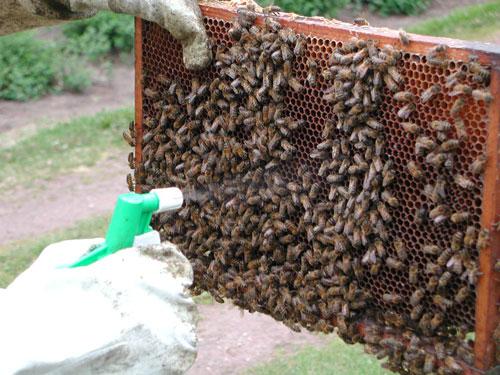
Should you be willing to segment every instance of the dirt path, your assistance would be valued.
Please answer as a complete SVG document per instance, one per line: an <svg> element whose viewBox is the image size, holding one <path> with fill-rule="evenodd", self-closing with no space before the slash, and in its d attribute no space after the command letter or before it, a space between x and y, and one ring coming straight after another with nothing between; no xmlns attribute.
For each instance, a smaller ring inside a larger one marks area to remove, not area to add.
<svg viewBox="0 0 500 375"><path fill-rule="evenodd" d="M0 133L13 129L38 126L42 123L47 122L51 124L84 115L91 115L103 110L110 110L126 106L132 106L134 98L134 72L132 66L117 65L113 68L111 78L103 77L96 80L95 84L83 94L66 93L58 95L50 95L35 101L26 102L0 101Z"/></svg>
<svg viewBox="0 0 500 375"><path fill-rule="evenodd" d="M129 172L126 162L126 155L118 155L111 159L107 160L90 169L80 169L70 174L58 177L53 180L33 183L34 188L10 191L8 195L3 195L0 199L0 227L2 231L0 238L0 245L15 240L33 237L53 230L70 226L76 222L97 215L112 212L117 195L128 191L124 176ZM102 228L104 233L107 228Z"/></svg>
<svg viewBox="0 0 500 375"><path fill-rule="evenodd" d="M469 5L480 4L489 2L489 0L433 0L430 6L424 13L413 16L394 16L386 17L376 14L370 13L367 7L357 11L346 9L339 11L337 18L342 21L350 22L357 17L362 17L368 20L371 26L392 28L394 29L405 28L430 18L441 17L446 15L457 8Z"/></svg>
<svg viewBox="0 0 500 375"><path fill-rule="evenodd" d="M187 375L236 374L240 373L247 368L272 359L278 349L288 352L292 352L307 344L318 346L327 343L328 339L324 336L314 335L306 331L295 333L282 324L265 315L258 313L251 314L247 312L241 313L239 309L227 303L221 305L217 303L213 305L199 305L201 320L198 325L199 345L198 357L192 368L188 371Z"/></svg>

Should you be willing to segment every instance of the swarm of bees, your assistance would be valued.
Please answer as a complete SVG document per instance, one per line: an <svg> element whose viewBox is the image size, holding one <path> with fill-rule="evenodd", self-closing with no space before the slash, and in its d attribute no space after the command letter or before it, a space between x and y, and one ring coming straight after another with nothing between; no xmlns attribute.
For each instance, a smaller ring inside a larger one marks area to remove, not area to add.
<svg viewBox="0 0 500 375"><path fill-rule="evenodd" d="M326 67L307 55L307 38L281 25L273 15L280 10L265 11L263 26L257 26L255 9L240 8L228 35L231 42L214 48L216 77L194 77L189 91L173 78L160 74L148 77L143 93L154 109L143 119L142 162L136 164L132 152L128 163L136 172L126 178L132 191L138 183L144 191L163 186L177 186L183 190L186 202L182 211L154 218L163 238L175 242L191 261L195 274L194 293L209 291L219 303L228 298L244 309L266 313L298 332L301 326L313 331L331 332L335 329L347 343L364 342L366 351L387 360L385 367L400 373L461 373L460 362L473 363L472 343L464 338L472 326L451 324L449 317L455 307L473 301L478 276L477 253L488 244L488 233L473 222L471 212L452 209L450 190L476 191L487 160L483 154L458 174L458 154L469 138L463 113L469 100L489 103L493 99L485 89L489 83L489 72L472 57L466 75L461 69L449 76L444 84L435 83L417 92L410 90L399 70L402 53L391 45L378 45L374 40L351 39L335 47ZM429 241L416 247L404 236L394 236L392 226L394 210L402 208L394 186L399 182L394 161L387 156L385 126L376 113L384 95L391 95L399 107L395 110L403 131L414 143L415 158L406 165L408 174L421 186L423 204L415 209L415 224L423 231L430 227L454 229L447 246ZM290 92L298 94L317 86L321 81L323 104L332 108L331 119L324 121L320 141L307 153L311 163L298 162L298 146L293 140L308 126L303 119L291 117L285 102ZM446 94L454 99L449 116L424 126L414 118L419 106L431 103ZM396 288L376 294L369 284L383 273L397 273L411 290L408 298ZM428 65L438 68L447 67L446 46L437 46L426 56ZM136 144L133 124L123 136L132 147ZM296 64L298 58L305 62L305 75L297 74ZM296 165L294 177L281 173L285 166ZM360 335L359 324L368 320L375 322ZM406 32L400 31L401 44L405 46L411 42ZM415 263L413 253L423 254L426 264ZM430 180L430 168L439 176Z"/></svg>

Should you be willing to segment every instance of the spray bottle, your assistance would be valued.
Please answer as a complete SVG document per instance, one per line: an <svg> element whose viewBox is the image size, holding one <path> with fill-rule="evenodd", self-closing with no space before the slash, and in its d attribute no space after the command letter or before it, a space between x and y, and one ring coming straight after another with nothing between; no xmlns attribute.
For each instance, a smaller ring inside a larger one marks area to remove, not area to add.
<svg viewBox="0 0 500 375"><path fill-rule="evenodd" d="M141 194L133 193L119 194L115 208L106 234L105 241L94 248L74 263L68 266L69 268L84 266L91 264L122 249L140 245L159 244L160 240L159 233L151 228L150 223L152 214L176 210L182 206L183 202L183 195L179 188L164 188L160 189L154 189L149 193Z"/></svg>

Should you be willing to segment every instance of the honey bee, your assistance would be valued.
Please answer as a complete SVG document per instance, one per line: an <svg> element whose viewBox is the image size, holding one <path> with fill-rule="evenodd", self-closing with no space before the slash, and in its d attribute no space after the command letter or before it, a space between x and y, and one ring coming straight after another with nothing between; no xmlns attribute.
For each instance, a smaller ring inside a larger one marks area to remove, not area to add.
<svg viewBox="0 0 500 375"><path fill-rule="evenodd" d="M462 367L454 358L450 356L446 356L446 357L444 360L444 364L447 369L452 373L461 373L463 372L463 368Z"/></svg>
<svg viewBox="0 0 500 375"><path fill-rule="evenodd" d="M423 314L419 321L418 326L420 329L424 334L425 335L430 335L431 333L431 325L430 323L433 316L433 314L428 312Z"/></svg>
<svg viewBox="0 0 500 375"><path fill-rule="evenodd" d="M470 290L468 286L463 286L465 287L460 288L454 298L455 302L460 304L464 302L470 294Z"/></svg>
<svg viewBox="0 0 500 375"><path fill-rule="evenodd" d="M135 181L132 175L132 174L129 173L128 175L127 173L126 180L129 191L134 192L135 190Z"/></svg>
<svg viewBox="0 0 500 375"><path fill-rule="evenodd" d="M408 34L403 29L399 29L399 37L400 41L404 46L408 46L410 43L410 38Z"/></svg>
<svg viewBox="0 0 500 375"><path fill-rule="evenodd" d="M433 84L421 93L420 100L423 104L428 102L437 96L441 91L441 86L437 84Z"/></svg>
<svg viewBox="0 0 500 375"><path fill-rule="evenodd" d="M455 118L454 121L454 125L457 137L460 141L464 141L467 140L468 136L465 125L464 120L460 118Z"/></svg>
<svg viewBox="0 0 500 375"><path fill-rule="evenodd" d="M288 80L288 84L292 89L293 90L298 93L302 92L304 90L304 86L294 77L290 77Z"/></svg>
<svg viewBox="0 0 500 375"><path fill-rule="evenodd" d="M425 289L426 290L430 293L436 292L435 291L439 284L439 277L437 276L431 276L427 282Z"/></svg>
<svg viewBox="0 0 500 375"><path fill-rule="evenodd" d="M402 239L398 237L393 243L394 248L399 259L403 261L407 259L408 255L405 245Z"/></svg>
<svg viewBox="0 0 500 375"><path fill-rule="evenodd" d="M450 300L438 294L434 295L432 300L434 304L438 307L444 312L453 306L453 301Z"/></svg>
<svg viewBox="0 0 500 375"><path fill-rule="evenodd" d="M426 253L424 254L434 255L438 255L442 251L440 247L436 245L431 244L427 244L422 247L422 252Z"/></svg>
<svg viewBox="0 0 500 375"><path fill-rule="evenodd" d="M377 210L379 213L381 217L384 222L390 222L392 219L391 215L388 210L386 205L382 202L379 202L377 205Z"/></svg>
<svg viewBox="0 0 500 375"><path fill-rule="evenodd" d="M454 151L459 148L459 140L457 139L450 139L442 143L440 147L442 151L447 152Z"/></svg>
<svg viewBox="0 0 500 375"><path fill-rule="evenodd" d="M463 264L462 259L460 255L456 254L451 257L446 264L446 267L456 274L461 274L463 270Z"/></svg>
<svg viewBox="0 0 500 375"><path fill-rule="evenodd" d="M422 305L418 305L413 307L410 313L410 318L415 321L417 321L421 318L424 308Z"/></svg>
<svg viewBox="0 0 500 375"><path fill-rule="evenodd" d="M454 213L450 216L450 220L455 224L460 224L468 221L470 217L470 215L468 212L462 211L463 212L458 212Z"/></svg>
<svg viewBox="0 0 500 375"><path fill-rule="evenodd" d="M450 115L453 117L458 117L460 114L465 105L465 101L462 97L458 97L454 102L450 110Z"/></svg>
<svg viewBox="0 0 500 375"><path fill-rule="evenodd" d="M128 162L130 169L135 169L135 159L133 151L132 153L131 151L128 155Z"/></svg>
<svg viewBox="0 0 500 375"><path fill-rule="evenodd" d="M397 198L388 190L384 190L381 195L381 197L389 206L393 207L397 207L399 206L399 202Z"/></svg>
<svg viewBox="0 0 500 375"><path fill-rule="evenodd" d="M426 209L424 208L418 208L415 210L414 219L415 224L420 225L422 225L427 223L428 213Z"/></svg>
<svg viewBox="0 0 500 375"><path fill-rule="evenodd" d="M299 36L296 41L293 52L295 56L300 56L303 54L306 42L305 38L301 36Z"/></svg>
<svg viewBox="0 0 500 375"><path fill-rule="evenodd" d="M452 277L452 275L449 271L445 271L441 276L439 279L438 286L438 287L443 288L447 286L450 281Z"/></svg>
<svg viewBox="0 0 500 375"><path fill-rule="evenodd" d="M275 15L276 15L282 11L280 7L276 5L273 4L262 8L262 13L266 14Z"/></svg>
<svg viewBox="0 0 500 375"><path fill-rule="evenodd" d="M419 267L415 264L411 264L409 267L409 282L412 284L417 284L418 282Z"/></svg>
<svg viewBox="0 0 500 375"><path fill-rule="evenodd" d="M410 122L403 122L401 125L404 131L411 134L418 134L420 131L420 129L418 125L414 123Z"/></svg>
<svg viewBox="0 0 500 375"><path fill-rule="evenodd" d="M135 140L132 136L130 132L131 131L125 131L121 134L123 135L123 139L130 145L128 146L134 147L135 145Z"/></svg>
<svg viewBox="0 0 500 375"><path fill-rule="evenodd" d="M453 250L451 249L446 249L446 250L442 252L439 256L436 261L436 263L442 267L444 267L447 263L453 254Z"/></svg>
<svg viewBox="0 0 500 375"><path fill-rule="evenodd" d="M448 95L454 97L452 96L467 95L471 95L473 90L472 89L469 85L458 83L457 83L453 86L453 90Z"/></svg>
<svg viewBox="0 0 500 375"><path fill-rule="evenodd" d="M466 229L465 235L464 238L464 245L468 247L472 247L475 246L477 237L477 231L475 227L473 226L468 226Z"/></svg>
<svg viewBox="0 0 500 375"><path fill-rule="evenodd" d="M473 189L475 186L475 184L468 178L463 175L459 174L456 174L454 177L454 182L459 186L462 188L469 190Z"/></svg>
<svg viewBox="0 0 500 375"><path fill-rule="evenodd" d="M382 295L382 300L386 303L388 303L392 305L397 305L401 303L403 299L401 297L399 294L389 293L384 293L383 297Z"/></svg>
<svg viewBox="0 0 500 375"><path fill-rule="evenodd" d="M416 289L413 293L410 298L410 303L412 306L416 306L419 305L422 300L425 296L425 290L421 289Z"/></svg>
<svg viewBox="0 0 500 375"><path fill-rule="evenodd" d="M415 148L415 154L418 156L422 156L427 151L432 151L436 146L436 144L434 140L433 141L430 137L422 136L421 136L416 139Z"/></svg>
<svg viewBox="0 0 500 375"><path fill-rule="evenodd" d="M470 72L474 74L473 80L476 82L481 83L486 83L489 81L490 77L490 72L478 63L476 57L472 57L470 60L469 65L468 63Z"/></svg>
<svg viewBox="0 0 500 375"><path fill-rule="evenodd" d="M447 220L449 215L449 207L445 205L441 204L432 209L429 213L429 218L433 220L435 224L439 224Z"/></svg>
<svg viewBox="0 0 500 375"><path fill-rule="evenodd" d="M360 17L358 17L353 20L353 24L357 26L369 26L369 22L365 19Z"/></svg>
<svg viewBox="0 0 500 375"><path fill-rule="evenodd" d="M489 229L483 228L479 231L479 233L477 237L476 248L481 251L482 250L488 247L490 239Z"/></svg>
<svg viewBox="0 0 500 375"><path fill-rule="evenodd" d="M437 329L443 323L444 319L444 315L441 313L435 313L430 322L430 326L433 331Z"/></svg>
<svg viewBox="0 0 500 375"><path fill-rule="evenodd" d="M413 161L409 161L407 165L407 169L411 176L414 178L418 180L421 180L423 177L423 173L421 169L417 166L416 162Z"/></svg>
<svg viewBox="0 0 500 375"><path fill-rule="evenodd" d="M459 251L462 247L463 243L463 239L464 235L463 232L458 231L460 232L456 232L452 235L451 244L451 249L455 252ZM451 219L452 221L453 223L453 219Z"/></svg>
<svg viewBox="0 0 500 375"><path fill-rule="evenodd" d="M432 129L438 132L448 132L450 129L451 131L452 126L449 122L445 121L432 121L430 125Z"/></svg>
<svg viewBox="0 0 500 375"><path fill-rule="evenodd" d="M393 97L394 99L395 100L399 102L411 102L415 100L415 96L411 92L407 91L401 91L396 93L395 93Z"/></svg>
<svg viewBox="0 0 500 375"><path fill-rule="evenodd" d="M389 257L387 258L386 259L386 264L389 268L400 271L404 268L404 264L400 261L395 259L396 258Z"/></svg>
<svg viewBox="0 0 500 375"><path fill-rule="evenodd" d="M306 80L309 84L309 85L313 87L316 85L317 78L317 71L318 67L316 61L312 60L313 59L308 59L307 62L308 72Z"/></svg>
<svg viewBox="0 0 500 375"><path fill-rule="evenodd" d="M474 161L469 167L470 172L477 175L481 174L484 171L486 163L487 160L486 155L482 154L483 155L478 156Z"/></svg>
<svg viewBox="0 0 500 375"><path fill-rule="evenodd" d="M435 366L435 357L433 354L427 353L425 356L424 362L422 370L424 374L429 374L434 372Z"/></svg>
<svg viewBox="0 0 500 375"><path fill-rule="evenodd" d="M408 103L400 109L397 113L398 117L399 117L402 119L407 120L416 109L416 105L413 103Z"/></svg>

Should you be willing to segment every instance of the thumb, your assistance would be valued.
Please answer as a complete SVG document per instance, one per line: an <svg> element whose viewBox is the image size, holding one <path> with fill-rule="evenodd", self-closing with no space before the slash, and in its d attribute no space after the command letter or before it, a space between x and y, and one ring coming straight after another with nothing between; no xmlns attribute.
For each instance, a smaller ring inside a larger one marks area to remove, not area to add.
<svg viewBox="0 0 500 375"><path fill-rule="evenodd" d="M164 2L164 0L160 0L163 4L164 8L163 17L163 27L167 29L172 35L177 40L181 43L183 50L183 60L187 69L196 70L206 68L212 59L212 55L199 6L196 0L180 0Z"/></svg>
<svg viewBox="0 0 500 375"><path fill-rule="evenodd" d="M30 268L41 269L57 268L59 266L73 263L86 253L93 247L103 242L104 238L95 238L94 239L68 240L55 243L48 246L44 249L38 258Z"/></svg>

